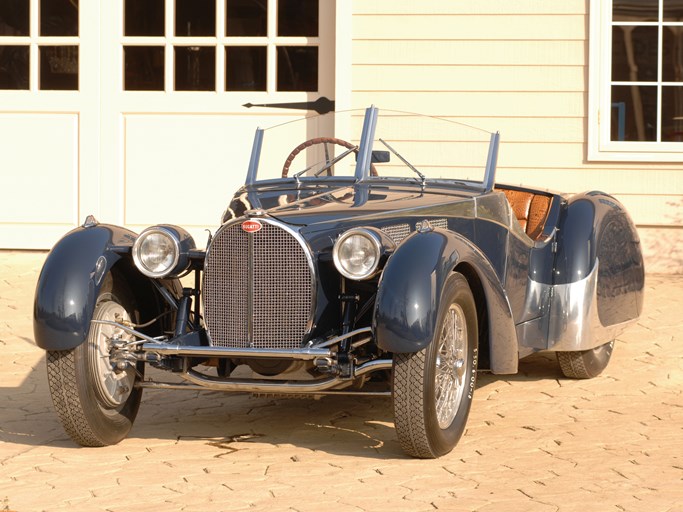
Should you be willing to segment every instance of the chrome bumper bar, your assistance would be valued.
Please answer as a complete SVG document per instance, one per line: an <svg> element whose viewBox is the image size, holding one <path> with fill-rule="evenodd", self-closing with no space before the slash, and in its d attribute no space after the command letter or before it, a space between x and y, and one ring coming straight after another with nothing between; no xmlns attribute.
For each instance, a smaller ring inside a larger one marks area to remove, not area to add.
<svg viewBox="0 0 683 512"><path fill-rule="evenodd" d="M138 350L160 355L169 355L187 357L217 357L240 358L267 358L305 360L314 360L318 358L333 357L334 352L328 348L344 340L362 334L369 334L372 329L368 327L355 330L340 336L335 337L315 345L309 346L299 349L274 349L243 347L244 348L193 345L182 345L156 340L126 325L106 320L93 320L91 323L114 326L140 339L140 341L127 342L129 346L138 346ZM354 348L372 339L368 337L353 343Z"/></svg>
<svg viewBox="0 0 683 512"><path fill-rule="evenodd" d="M224 379L206 375L190 369L178 375L191 384L181 384L149 382L138 383L137 387L164 389L212 390L216 391L282 394L298 395L305 394L370 394L380 396L387 396L391 392L345 392L333 389L343 384L347 385L354 379L375 371L392 369L392 360L374 360L359 365L354 368L353 378L347 379L336 376L324 379L307 381L264 379Z"/></svg>
<svg viewBox="0 0 683 512"><path fill-rule="evenodd" d="M272 358L306 360L312 360L322 357L332 357L332 351L328 349L306 348L297 350L219 347L211 346L183 346L174 344L160 343L144 343L141 348L141 351L155 353L161 355L171 355L189 357L219 357L242 358Z"/></svg>

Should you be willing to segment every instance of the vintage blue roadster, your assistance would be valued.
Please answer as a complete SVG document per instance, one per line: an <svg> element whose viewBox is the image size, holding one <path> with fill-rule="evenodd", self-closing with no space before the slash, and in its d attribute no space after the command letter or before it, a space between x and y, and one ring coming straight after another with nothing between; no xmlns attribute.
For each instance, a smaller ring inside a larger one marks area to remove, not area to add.
<svg viewBox="0 0 683 512"><path fill-rule="evenodd" d="M562 374L573 379L596 377L608 364L616 336L642 312L644 269L638 235L626 211L616 199L600 191L571 195L502 184L495 181L499 136L455 121L373 108L313 117L256 132L245 184L234 195L205 249L198 249L188 231L176 225L155 225L137 234L122 227L98 223L93 217L61 239L48 255L36 288L34 316L35 342L46 351L49 387L58 416L70 438L84 446L102 446L119 442L129 433L145 388L202 389L284 396L354 395L392 395L397 438L407 454L425 459L450 453L463 433L473 398L478 368L498 374L515 374L520 358L538 351L555 351ZM171 372L182 379L151 380L144 377L147 364Z"/></svg>

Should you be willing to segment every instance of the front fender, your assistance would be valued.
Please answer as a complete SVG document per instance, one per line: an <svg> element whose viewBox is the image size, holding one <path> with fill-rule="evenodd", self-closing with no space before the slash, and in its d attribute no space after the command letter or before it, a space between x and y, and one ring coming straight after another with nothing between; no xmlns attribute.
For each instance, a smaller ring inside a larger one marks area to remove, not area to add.
<svg viewBox="0 0 683 512"><path fill-rule="evenodd" d="M123 254L129 253L137 235L133 232L120 227L108 225L98 225L89 227L80 227L68 233L55 245L45 261L37 283L34 306L34 335L37 346L47 350L66 350L74 348L79 345L86 339L98 294L104 278L109 270L119 261Z"/></svg>
<svg viewBox="0 0 683 512"><path fill-rule="evenodd" d="M438 310L443 286L450 272L467 267L468 281L473 272L480 285L488 312L491 365L493 373L517 373L518 347L514 323L508 300L492 266L484 255L468 239L447 230L437 229L432 231L415 233L404 241L390 257L383 271L376 301L373 324L377 344L383 350L397 353L418 351L426 347L434 338ZM480 290L478 286L472 290L475 294Z"/></svg>

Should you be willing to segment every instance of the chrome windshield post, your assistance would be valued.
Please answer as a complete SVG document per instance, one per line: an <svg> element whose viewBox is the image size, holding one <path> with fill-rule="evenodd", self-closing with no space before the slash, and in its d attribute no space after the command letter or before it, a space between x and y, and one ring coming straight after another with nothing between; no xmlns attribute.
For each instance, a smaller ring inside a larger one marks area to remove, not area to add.
<svg viewBox="0 0 683 512"><path fill-rule="evenodd" d="M373 105L366 109L360 142L355 171L355 178L357 182L365 179L368 175L370 165L372 156L372 150L375 130L377 121L378 109Z"/></svg>
<svg viewBox="0 0 683 512"><path fill-rule="evenodd" d="M255 134L249 164L247 176L245 185L253 184L256 180L256 178L262 145L263 141L264 131L262 128L257 128Z"/></svg>
<svg viewBox="0 0 683 512"><path fill-rule="evenodd" d="M495 178L498 154L498 149L500 140L500 136L499 132L491 133L491 134L488 154L484 179L485 192L489 192L493 190L495 183Z"/></svg>

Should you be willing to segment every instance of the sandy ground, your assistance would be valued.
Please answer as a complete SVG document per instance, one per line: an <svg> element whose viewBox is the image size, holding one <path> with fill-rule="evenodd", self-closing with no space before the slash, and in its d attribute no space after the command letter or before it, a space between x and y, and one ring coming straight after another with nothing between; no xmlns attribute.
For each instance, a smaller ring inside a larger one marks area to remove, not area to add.
<svg viewBox="0 0 683 512"><path fill-rule="evenodd" d="M0 252L0 423L0 511L78 510L144 511L173 510L411 511L452 510L491 512L496 511L683 511L683 277L648 276L645 311L639 322L618 339L610 366L600 377L586 382L562 379L553 355L537 355L522 362L518 376L480 375L466 434L452 453L437 460L412 460L403 455L394 434L390 399L329 397L319 400L272 399L222 393L147 390L131 436L116 446L94 449L76 447L64 433L53 410L47 385L44 353L34 345L31 314L34 287L45 254Z"/></svg>

